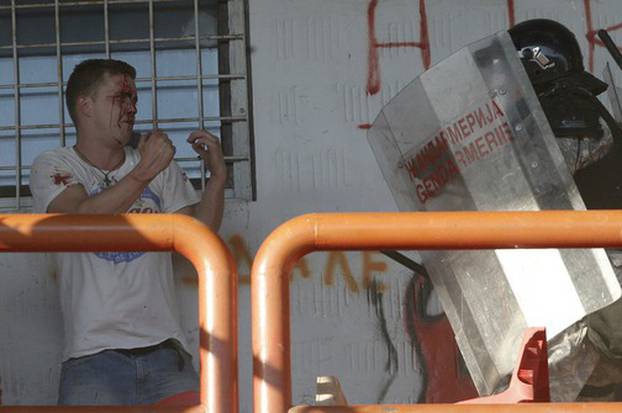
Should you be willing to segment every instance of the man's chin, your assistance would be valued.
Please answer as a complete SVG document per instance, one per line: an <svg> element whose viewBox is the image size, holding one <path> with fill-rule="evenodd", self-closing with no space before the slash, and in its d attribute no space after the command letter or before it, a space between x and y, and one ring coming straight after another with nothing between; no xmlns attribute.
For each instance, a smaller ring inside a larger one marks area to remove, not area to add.
<svg viewBox="0 0 622 413"><path fill-rule="evenodd" d="M131 135L124 134L124 135L117 136L113 138L116 143L117 143L118 147L124 147L130 144L130 141Z"/></svg>
<svg viewBox="0 0 622 413"><path fill-rule="evenodd" d="M140 140L141 134L138 132L132 130L128 132L123 134L119 137L118 141L121 146L130 146L134 148L137 148Z"/></svg>

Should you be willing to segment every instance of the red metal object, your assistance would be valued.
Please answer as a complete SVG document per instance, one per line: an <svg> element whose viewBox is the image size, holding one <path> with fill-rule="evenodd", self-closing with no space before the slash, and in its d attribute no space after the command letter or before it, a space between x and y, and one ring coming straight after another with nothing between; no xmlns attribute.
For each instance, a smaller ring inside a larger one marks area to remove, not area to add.
<svg viewBox="0 0 622 413"><path fill-rule="evenodd" d="M28 252L41 251L56 252L123 251L175 251L183 255L192 262L198 274L200 357L200 404L192 407L143 406L131 407L88 407L8 406L0 407L0 412L48 412L88 411L143 412L151 411L174 412L238 413L237 350L237 276L234 262L228 250L219 237L195 219L178 214L77 215L35 214L0 214L0 252Z"/></svg>
<svg viewBox="0 0 622 413"><path fill-rule="evenodd" d="M546 337L545 328L530 328L525 331L520 353L519 357L507 390L495 395L467 400L458 404L509 404L531 402L550 402L547 344Z"/></svg>
<svg viewBox="0 0 622 413"><path fill-rule="evenodd" d="M254 364L253 385L254 413L284 413L291 407L291 374L289 310L289 273L299 258L312 251L333 250L432 249L540 248L622 247L622 211L588 211L482 212L353 213L304 214L281 225L268 236L258 251L252 270L251 294L252 306L252 335ZM292 411L311 412L446 412L531 411L535 412L586 411L622 411L622 404L554 404L528 404L527 409L517 406L433 405L403 406L391 405L330 408L326 407L302 407Z"/></svg>
<svg viewBox="0 0 622 413"><path fill-rule="evenodd" d="M200 393L189 391L173 395L154 404L157 406L191 406L200 404Z"/></svg>

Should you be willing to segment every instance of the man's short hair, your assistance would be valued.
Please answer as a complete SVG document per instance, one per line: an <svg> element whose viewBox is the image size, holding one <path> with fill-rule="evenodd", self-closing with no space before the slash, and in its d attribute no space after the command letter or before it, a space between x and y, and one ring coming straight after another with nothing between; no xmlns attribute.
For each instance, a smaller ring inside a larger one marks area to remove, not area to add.
<svg viewBox="0 0 622 413"><path fill-rule="evenodd" d="M72 73L69 78L66 90L66 103L70 116L77 127L76 107L77 103L78 96L93 96L105 78L105 74L112 75L128 75L134 80L136 76L136 71L134 67L127 63L119 60L109 59L87 59L76 65Z"/></svg>

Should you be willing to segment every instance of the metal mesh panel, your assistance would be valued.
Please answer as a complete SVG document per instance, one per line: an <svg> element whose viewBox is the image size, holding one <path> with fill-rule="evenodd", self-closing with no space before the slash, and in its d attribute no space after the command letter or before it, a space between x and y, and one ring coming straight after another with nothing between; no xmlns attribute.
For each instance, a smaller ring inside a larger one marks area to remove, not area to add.
<svg viewBox="0 0 622 413"><path fill-rule="evenodd" d="M249 92L246 0L230 0L225 2L190 0L116 0L68 1L0 0L0 210L26 210L30 204L28 185L30 166L35 156L44 150L59 146L72 145L75 141L75 130L64 104L66 82L75 64L86 58L109 57L125 60L136 67L138 74L136 81L139 97L139 109L135 129L142 132L157 127L164 129L176 144L178 150L176 159L198 186L204 187L206 174L203 166L184 139L192 129L203 128L221 137L229 172L226 194L227 198L254 199L254 166L252 156L252 125Z"/></svg>

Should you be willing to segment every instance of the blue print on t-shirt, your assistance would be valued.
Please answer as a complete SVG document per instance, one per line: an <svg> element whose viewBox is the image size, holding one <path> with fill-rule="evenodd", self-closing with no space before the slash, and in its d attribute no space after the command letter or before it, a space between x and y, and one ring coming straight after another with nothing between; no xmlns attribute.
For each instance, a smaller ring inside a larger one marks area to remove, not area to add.
<svg viewBox="0 0 622 413"><path fill-rule="evenodd" d="M116 264L126 262L130 262L144 255L144 252L97 252L99 253L94 253L97 257ZM157 209L148 206L141 208L132 208L129 212L138 213L148 213L159 212L161 209L161 199L152 191L147 186L143 191L138 200L148 199L154 203Z"/></svg>
<svg viewBox="0 0 622 413"><path fill-rule="evenodd" d="M113 262L115 264L126 262L130 262L138 258L144 254L144 252L99 252L95 254L96 256L107 261Z"/></svg>
<svg viewBox="0 0 622 413"><path fill-rule="evenodd" d="M157 211L161 211L161 199L154 192L149 189L149 187L146 187L143 191L140 197L141 201L143 199L149 199L153 201L157 207Z"/></svg>

